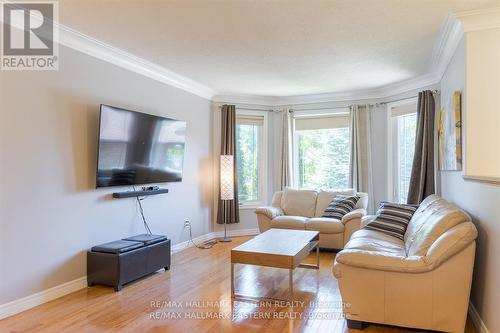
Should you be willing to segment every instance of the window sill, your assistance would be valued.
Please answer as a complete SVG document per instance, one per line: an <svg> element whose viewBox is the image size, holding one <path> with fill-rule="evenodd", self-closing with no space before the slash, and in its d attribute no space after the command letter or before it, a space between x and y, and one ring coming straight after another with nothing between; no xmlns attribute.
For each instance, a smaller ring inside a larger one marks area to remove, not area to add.
<svg viewBox="0 0 500 333"><path fill-rule="evenodd" d="M264 205L261 203L253 203L251 204L245 204L239 205L239 210L253 210L259 207L261 207Z"/></svg>

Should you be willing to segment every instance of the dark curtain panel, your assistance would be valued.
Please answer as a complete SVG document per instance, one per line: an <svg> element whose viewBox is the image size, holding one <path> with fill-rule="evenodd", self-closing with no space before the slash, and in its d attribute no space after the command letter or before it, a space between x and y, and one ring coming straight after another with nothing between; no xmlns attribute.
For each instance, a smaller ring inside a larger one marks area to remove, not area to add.
<svg viewBox="0 0 500 333"><path fill-rule="evenodd" d="M236 111L234 105L223 105L221 111L221 146L220 155L234 155L234 200L226 200L224 201L220 199L220 184L218 184L219 189L217 217L217 224L231 223L239 223L239 209L238 194L237 167L236 144Z"/></svg>
<svg viewBox="0 0 500 333"><path fill-rule="evenodd" d="M428 196L435 193L434 156L434 135L435 101L432 92L429 90L419 92L418 98L417 119L417 126L415 142L415 151L410 180L408 198L407 202L410 204L418 204Z"/></svg>

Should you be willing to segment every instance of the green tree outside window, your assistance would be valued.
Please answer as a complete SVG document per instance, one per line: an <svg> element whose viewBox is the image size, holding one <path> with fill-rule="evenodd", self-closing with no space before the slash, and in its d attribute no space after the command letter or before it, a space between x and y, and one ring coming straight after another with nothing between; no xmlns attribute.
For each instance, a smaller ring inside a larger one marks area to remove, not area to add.
<svg viewBox="0 0 500 333"><path fill-rule="evenodd" d="M303 130L297 131L298 157L298 182L299 188L320 189L334 189L347 188L349 184L350 144L350 139L349 128L334 128L330 129L325 129Z"/></svg>
<svg viewBox="0 0 500 333"><path fill-rule="evenodd" d="M244 124L238 124L236 127L237 153L238 186L238 197L240 202L251 201L255 201L259 200L259 153L260 149L259 144L259 139L261 128L261 126Z"/></svg>

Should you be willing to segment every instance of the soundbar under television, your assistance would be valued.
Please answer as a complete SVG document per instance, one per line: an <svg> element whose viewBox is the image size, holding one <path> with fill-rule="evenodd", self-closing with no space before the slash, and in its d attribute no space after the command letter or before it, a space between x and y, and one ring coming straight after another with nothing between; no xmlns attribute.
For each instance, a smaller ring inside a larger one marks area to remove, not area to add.
<svg viewBox="0 0 500 333"><path fill-rule="evenodd" d="M182 178L185 143L186 122L123 109L101 104L100 111L98 161L96 187L133 185L168 182L180 182Z"/></svg>

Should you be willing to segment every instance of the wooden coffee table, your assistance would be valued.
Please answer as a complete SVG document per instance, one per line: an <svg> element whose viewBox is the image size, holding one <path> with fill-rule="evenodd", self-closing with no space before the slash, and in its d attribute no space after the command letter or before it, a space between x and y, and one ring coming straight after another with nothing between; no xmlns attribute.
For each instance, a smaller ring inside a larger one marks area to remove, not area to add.
<svg viewBox="0 0 500 333"><path fill-rule="evenodd" d="M231 250L231 294L232 298L260 298L236 294L234 286L234 268L235 264L246 264L286 269L289 269L289 301L293 302L293 273L296 267L319 269L319 232L315 231L276 229L271 229L236 247ZM316 249L316 265L306 264L301 263L315 247ZM259 297L262 298L270 298L268 297Z"/></svg>

